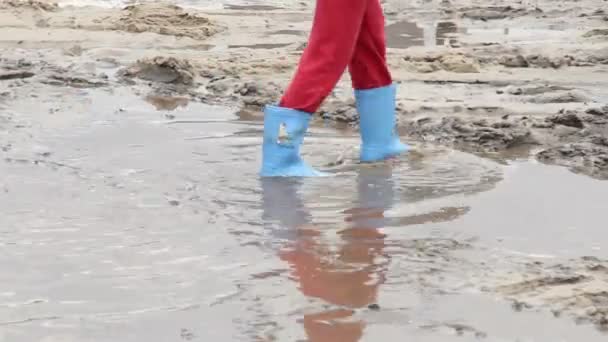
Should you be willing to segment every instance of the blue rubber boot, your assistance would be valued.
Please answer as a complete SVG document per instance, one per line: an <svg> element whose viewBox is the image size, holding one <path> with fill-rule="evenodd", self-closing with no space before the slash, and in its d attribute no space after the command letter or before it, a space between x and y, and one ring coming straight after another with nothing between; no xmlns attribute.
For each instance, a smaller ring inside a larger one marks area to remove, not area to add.
<svg viewBox="0 0 608 342"><path fill-rule="evenodd" d="M306 133L311 116L309 113L276 106L269 106L265 107L264 126L263 157L260 175L263 177L310 177L323 176L324 174L314 169L303 161L300 156L300 146Z"/></svg>
<svg viewBox="0 0 608 342"><path fill-rule="evenodd" d="M401 142L396 132L396 114L395 107L396 87L393 85L384 87L365 90L356 90L355 93L357 109L360 116L360 131L362 142L360 158L362 162L372 162L384 160L388 158L394 157L407 151L409 147Z"/></svg>

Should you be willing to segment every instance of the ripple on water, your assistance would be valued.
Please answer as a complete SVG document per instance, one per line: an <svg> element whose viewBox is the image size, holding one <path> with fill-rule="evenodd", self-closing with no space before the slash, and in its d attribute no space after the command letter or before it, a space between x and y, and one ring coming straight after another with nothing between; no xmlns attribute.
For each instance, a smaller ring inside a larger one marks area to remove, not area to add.
<svg viewBox="0 0 608 342"><path fill-rule="evenodd" d="M256 167L259 162L259 153L251 138L235 137L220 140L229 140L229 146L239 145L239 148L229 148L232 158L219 167L223 170L217 174L218 180L208 188L216 204L223 207L222 214L232 222L245 225L238 228L239 239L259 241L260 229L268 228L275 238L292 240L295 233L293 228L308 224L339 230L354 224L375 228L414 225L450 221L467 214L469 208L461 204L463 196L492 189L502 178L502 166L495 162L462 152L433 147L416 148L404 157L389 162L363 165L357 162L357 152L358 137L321 137L312 135L304 148L304 157L313 165L339 165L322 168L332 173L332 177L296 179L259 179L256 169L252 169L252 155L256 157Z"/></svg>

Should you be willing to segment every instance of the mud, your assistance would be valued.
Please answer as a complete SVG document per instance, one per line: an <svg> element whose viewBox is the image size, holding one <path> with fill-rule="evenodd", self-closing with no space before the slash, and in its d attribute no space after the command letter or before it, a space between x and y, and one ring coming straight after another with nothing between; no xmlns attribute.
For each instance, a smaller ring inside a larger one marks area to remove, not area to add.
<svg viewBox="0 0 608 342"><path fill-rule="evenodd" d="M113 25L112 29L135 33L151 32L166 35L181 37L187 37L199 40L203 40L213 35L219 31L219 27L215 26L209 18L196 14L189 13L179 6L161 3L159 4L141 4L124 7L121 15Z"/></svg>
<svg viewBox="0 0 608 342"><path fill-rule="evenodd" d="M54 11L58 9L57 3L49 1L27 0L5 0L0 3L0 9L22 8L38 10L47 11Z"/></svg>
<svg viewBox="0 0 608 342"><path fill-rule="evenodd" d="M531 8L522 7L518 8L510 6L490 6L488 7L478 7L464 8L460 9L461 16L465 18L484 21L511 18L515 18L521 16L530 16L542 13L541 8Z"/></svg>
<svg viewBox="0 0 608 342"><path fill-rule="evenodd" d="M549 163L566 166L576 172L588 174L605 180L608 176L606 169L608 166L608 142L604 136L593 136L578 142L555 147L542 151L537 154L537 158L542 161Z"/></svg>
<svg viewBox="0 0 608 342"><path fill-rule="evenodd" d="M595 29L588 32L583 36L585 37L589 37L604 36L608 36L608 29Z"/></svg>
<svg viewBox="0 0 608 342"><path fill-rule="evenodd" d="M578 323L593 323L599 330L608 331L608 293L604 290L608 284L608 261L592 257L583 257L563 263L552 264L539 261L526 265L525 280L498 287L497 291L505 294L512 299L515 310L532 310L541 307L549 307L554 316L559 317L563 315L572 316Z"/></svg>
<svg viewBox="0 0 608 342"><path fill-rule="evenodd" d="M144 80L153 82L192 85L194 82L194 71L192 66L189 61L172 57L167 58L160 56L152 58L139 60L133 65L119 71L119 76L126 78L138 78Z"/></svg>
<svg viewBox="0 0 608 342"><path fill-rule="evenodd" d="M307 182L258 182L257 171L263 106L280 98L301 55L312 16L312 4L285 2L258 5L242 4L189 8L194 3L149 3L108 8L57 6L43 1L0 1L0 174L0 244L6 252L0 260L0 340L25 341L50 339L71 341L264 340L318 340L324 333L344 341L402 340L404 336L420 341L605 340L606 314L605 218L608 166L608 43L604 38L606 13L592 0L569 2L540 1L491 6L481 1L428 1L409 3L389 0L386 10L389 38L388 57L398 89L398 130L413 152L397 161L371 166L357 164L358 117L347 74L316 115L303 153L306 159L338 177Z"/></svg>

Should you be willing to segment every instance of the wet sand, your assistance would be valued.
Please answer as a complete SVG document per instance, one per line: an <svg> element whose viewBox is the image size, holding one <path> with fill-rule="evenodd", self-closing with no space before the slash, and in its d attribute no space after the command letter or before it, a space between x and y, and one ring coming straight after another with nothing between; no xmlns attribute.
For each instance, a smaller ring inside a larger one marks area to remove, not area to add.
<svg viewBox="0 0 608 342"><path fill-rule="evenodd" d="M54 6L44 2L0 1L0 228L0 341L167 341L178 340L297 341L365 341L414 339L418 341L605 340L608 323L608 255L604 249L608 185L608 132L608 44L604 1L522 3L430 2L386 3L390 62L399 86L399 130L415 151L394 163L369 166L356 164L357 122L347 75L319 113L305 148L306 159L339 176L305 182L258 180L261 105L277 100L301 54L311 17L311 4L303 3L285 7L275 3L187 9L161 4L115 8Z"/></svg>

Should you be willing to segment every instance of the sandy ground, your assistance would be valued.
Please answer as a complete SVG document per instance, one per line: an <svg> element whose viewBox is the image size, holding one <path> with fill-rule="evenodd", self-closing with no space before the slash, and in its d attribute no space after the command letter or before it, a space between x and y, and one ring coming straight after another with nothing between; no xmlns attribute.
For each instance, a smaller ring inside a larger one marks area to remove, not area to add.
<svg viewBox="0 0 608 342"><path fill-rule="evenodd" d="M398 87L399 128L405 140L414 145L429 143L459 149L491 158L535 158L544 163L562 165L575 172L600 179L608 179L608 2L600 0L564 1L494 1L451 1L385 3L389 44L389 59ZM312 4L303 2L293 7L249 6L204 10L187 10L170 4L136 5L118 9L87 7L59 7L49 2L6 0L0 1L0 150L7 155L36 134L36 126L58 127L77 117L53 117L53 108L49 109L49 117L21 118L15 113L23 110L21 99L36 98L51 87L86 89L126 87L161 110L171 110L192 102L238 106L240 116L247 120L261 120L261 106L276 101L285 87L304 47L312 13ZM485 291L512 301L517 311L537 308L593 324L599 329L608 329L608 261L589 257L582 257L556 264L522 259L516 269L505 270L481 263L472 279ZM316 122L355 132L358 121L347 74L318 114ZM465 327L447 326L462 334L472 333ZM75 100L66 97L63 105L79 107ZM425 249L422 258L435 258L432 249ZM449 243L442 250L459 249L464 246Z"/></svg>

